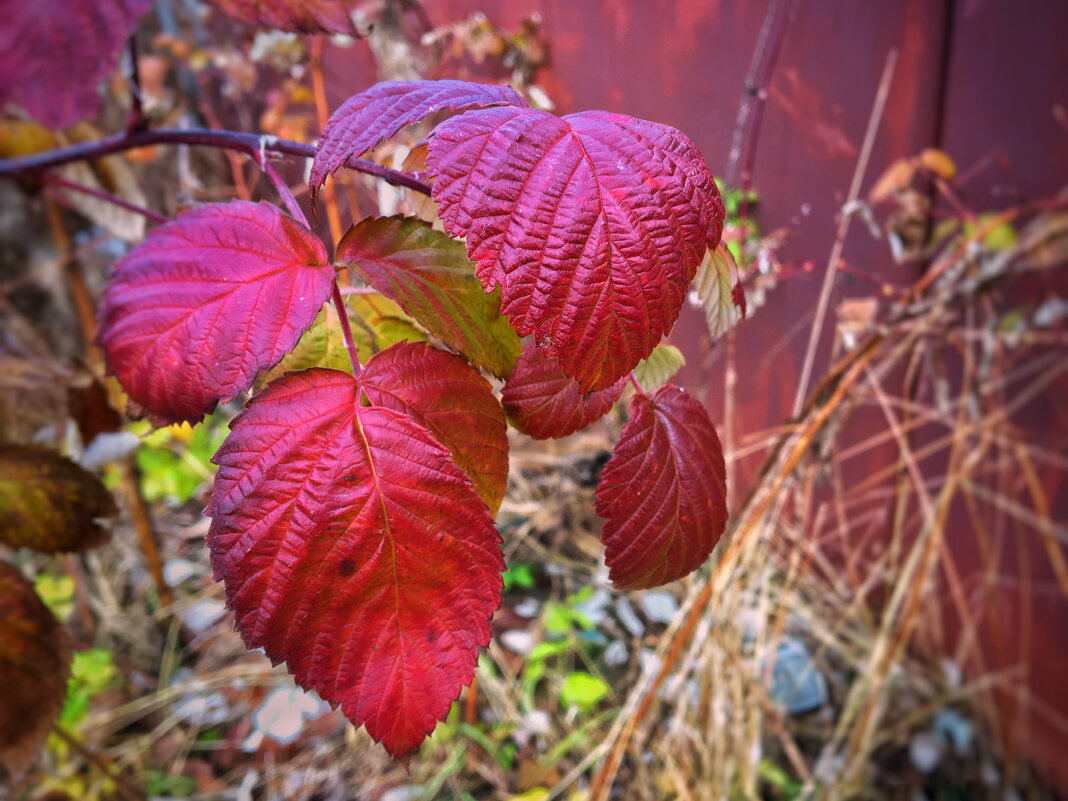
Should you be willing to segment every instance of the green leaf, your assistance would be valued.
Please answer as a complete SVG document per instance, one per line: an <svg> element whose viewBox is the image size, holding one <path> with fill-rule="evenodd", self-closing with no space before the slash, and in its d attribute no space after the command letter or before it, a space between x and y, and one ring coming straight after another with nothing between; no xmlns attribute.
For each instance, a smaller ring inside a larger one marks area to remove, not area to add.
<svg viewBox="0 0 1068 801"><path fill-rule="evenodd" d="M74 580L70 575L42 573L35 578L34 589L42 601L52 612L60 622L65 622L74 611Z"/></svg>
<svg viewBox="0 0 1068 801"><path fill-rule="evenodd" d="M91 701L94 696L113 686L119 675L114 663L112 650L94 648L89 650L75 652L71 664L70 677L67 683L67 694L60 718L61 723L70 728L74 728L84 720L88 712Z"/></svg>
<svg viewBox="0 0 1068 801"><path fill-rule="evenodd" d="M15 548L26 547L45 553L76 551L98 546L106 542L111 534L96 521L116 515L117 511L110 493L98 479L75 463L48 449L28 446L0 446L0 542Z"/></svg>
<svg viewBox="0 0 1068 801"><path fill-rule="evenodd" d="M645 394L652 394L671 379L685 364L685 359L679 349L667 343L661 343L646 359L642 360L634 370L634 376Z"/></svg>
<svg viewBox="0 0 1068 801"><path fill-rule="evenodd" d="M963 232L966 239L971 240L981 231L992 225L985 233L981 240L982 244L991 250L999 251L1007 249L1017 243L1018 237L1016 230L1009 222L1002 222L994 224L999 215L995 213L980 214L975 223L964 221Z"/></svg>
<svg viewBox="0 0 1068 801"><path fill-rule="evenodd" d="M366 362L376 353L400 341L426 341L426 334L396 303L380 295L374 294L368 295L358 294L347 297L346 303L353 340L361 362ZM332 303L326 303L309 330L304 333L294 349L269 371L262 383L266 383L290 371L321 367L352 372L351 362L344 341L340 318Z"/></svg>
<svg viewBox="0 0 1068 801"><path fill-rule="evenodd" d="M547 633L554 636L563 636L571 631L573 616L570 609L556 602L547 602L544 608L543 615L543 625Z"/></svg>
<svg viewBox="0 0 1068 801"><path fill-rule="evenodd" d="M575 672L567 676L560 691L561 702L568 707L575 706L584 712L588 712L608 694L610 687L604 680L584 672Z"/></svg>
<svg viewBox="0 0 1068 801"><path fill-rule="evenodd" d="M173 775L156 768L148 770L147 794L150 798L156 797L186 798L195 794L198 788L197 782L194 778L183 775Z"/></svg>
<svg viewBox="0 0 1068 801"><path fill-rule="evenodd" d="M557 641L544 642L540 643L533 648L526 658L529 663L544 661L551 657L560 655L566 653L571 650L571 643L565 640L555 640Z"/></svg>
<svg viewBox="0 0 1068 801"><path fill-rule="evenodd" d="M164 501L176 504L185 503L195 495L199 488L211 481L216 468L210 462L211 455L221 446L228 432L223 414L215 414L194 427L186 423L158 429L145 436L135 458L141 473L142 492L150 502Z"/></svg>
<svg viewBox="0 0 1068 801"><path fill-rule="evenodd" d="M353 322L353 335L361 360L366 362L372 355L402 341L413 343L427 340L427 334L414 319L406 314L398 304L388 298L378 294L362 294L350 297L346 302L350 317Z"/></svg>
<svg viewBox="0 0 1068 801"><path fill-rule="evenodd" d="M366 282L397 303L431 333L475 364L503 379L510 375L520 352L520 340L505 316L500 314L500 289L486 295L463 245L418 218L395 217L367 218L351 228L338 245L336 262L349 267Z"/></svg>
<svg viewBox="0 0 1068 801"><path fill-rule="evenodd" d="M692 287L705 313L710 335L715 340L745 317L745 301L735 258L728 244L722 241L715 250L707 250L704 258L697 271Z"/></svg>
<svg viewBox="0 0 1068 801"><path fill-rule="evenodd" d="M532 564L527 563L518 563L509 566L508 570L502 574L504 585L504 592L507 592L516 587L529 588L534 586L535 580Z"/></svg>

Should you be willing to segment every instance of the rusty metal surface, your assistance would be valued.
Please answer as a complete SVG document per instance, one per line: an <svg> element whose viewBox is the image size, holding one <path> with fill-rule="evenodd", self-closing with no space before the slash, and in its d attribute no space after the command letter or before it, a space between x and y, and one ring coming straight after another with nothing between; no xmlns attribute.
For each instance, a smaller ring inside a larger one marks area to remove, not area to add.
<svg viewBox="0 0 1068 801"><path fill-rule="evenodd" d="M964 170L981 165L966 187L966 201L976 208L1005 207L1023 199L1052 195L1068 181L1068 50L1062 42L1068 27L1068 3L1001 0L895 0L883 3L796 0L768 99L753 179L761 198L755 217L762 226L793 228L779 255L788 264L815 263L816 269L781 283L754 317L737 330L738 386L734 440L743 444L789 418L817 295L887 54L896 47L899 58L863 190L893 160L936 144L950 153ZM514 30L523 18L538 13L552 62L537 78L562 113L601 108L670 123L691 135L717 174L725 167L747 69L767 7L767 0L543 0L424 0L427 15L437 26L482 11L496 24ZM1006 646L989 627L983 632L995 665L1028 662L1032 709L1013 708L1004 737L1011 747L1035 754L1068 785L1068 767L1058 760L1062 734L1041 711L1068 718L1068 604L1057 594L1040 593L1024 598L1010 588L1002 593L993 627L1013 631L1025 617L1031 639ZM688 309L670 337L689 359L682 381L706 396L714 420L723 421L723 347L709 350L700 313ZM875 240L863 224L853 224L844 247L848 264L898 285L914 281L921 268L894 264L885 242ZM328 54L327 70L333 105L375 80L373 63L355 49ZM967 579L982 569L967 522L955 518L950 544ZM847 436L859 439L886 427L881 412L862 409L850 422ZM850 463L850 472L864 476L892 462L896 449L874 449ZM1038 587L1049 579L1036 543L1006 558L1005 571L1018 570L1020 558L1030 560ZM837 276L835 299L873 294L872 285L847 274ZM1046 475L1047 488L1064 517L1068 495L1062 476ZM743 460L736 482L743 488L753 481L761 457ZM1065 424L1055 409L1037 409L1034 425ZM833 312L823 333L820 353L831 352ZM816 361L815 376L828 365Z"/></svg>

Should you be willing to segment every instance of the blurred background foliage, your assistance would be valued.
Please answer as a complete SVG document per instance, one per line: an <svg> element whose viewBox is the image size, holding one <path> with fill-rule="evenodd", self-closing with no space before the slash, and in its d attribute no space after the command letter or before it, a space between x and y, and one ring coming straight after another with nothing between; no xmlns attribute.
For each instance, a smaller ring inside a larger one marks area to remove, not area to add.
<svg viewBox="0 0 1068 801"><path fill-rule="evenodd" d="M395 0L350 3L361 38L286 34L240 23L192 0L158 0L137 31L144 106L155 122L252 129L313 143L331 108L375 80L427 76L511 81L535 105L562 113L601 107L672 123L692 136L718 175L729 215L725 236L746 286L750 316L733 333L713 342L700 296L676 326L663 369L707 400L729 456L731 533L707 567L678 584L637 594L610 591L592 503L593 488L627 415L623 405L588 431L557 442L535 442L512 431L509 488L498 520L508 561L504 600L474 682L405 771L325 704L238 641L203 547L213 454L240 399L197 426L161 428L118 418L126 403L92 347L93 307L115 260L144 234L144 218L57 188L1 184L0 441L54 447L103 479L120 506L108 545L64 556L3 549L68 633L73 650L63 707L34 768L7 792L19 799L523 799L1050 799L1064 797L1068 779L1060 752L1068 737L1068 580L1065 277L1068 252L1065 6L1039 3L1026 14L1005 0L840 5L828 2L655 3ZM187 204L264 193L256 167L220 152L154 147L72 168L67 177L172 215ZM432 214L426 200L352 173L326 187L318 231L335 242L346 223L372 213ZM11 113L0 124L0 157L96 138L125 124L127 82L116 74L98 118L55 133ZM419 165L418 128L372 154L391 167ZM298 197L304 184L300 164L284 164Z"/></svg>

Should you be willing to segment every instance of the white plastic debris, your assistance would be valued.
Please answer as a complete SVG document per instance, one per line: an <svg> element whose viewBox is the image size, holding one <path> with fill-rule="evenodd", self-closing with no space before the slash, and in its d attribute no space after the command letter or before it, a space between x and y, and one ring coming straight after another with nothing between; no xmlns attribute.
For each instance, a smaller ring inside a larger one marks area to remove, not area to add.
<svg viewBox="0 0 1068 801"><path fill-rule="evenodd" d="M679 609L676 599L669 593L659 591L643 592L639 599L644 612L649 619L655 622L668 624L672 622Z"/></svg>
<svg viewBox="0 0 1068 801"><path fill-rule="evenodd" d="M306 721L316 719L330 710L329 705L314 695L307 693L296 687L281 687L273 689L253 715L253 730L243 743L242 748L245 752L252 753L258 750L266 737L281 745L286 745L295 741L302 732Z"/></svg>
<svg viewBox="0 0 1068 801"><path fill-rule="evenodd" d="M934 736L926 732L921 732L914 735L909 742L909 752L910 760L915 768L922 774L929 774L937 767L942 755L942 745Z"/></svg>

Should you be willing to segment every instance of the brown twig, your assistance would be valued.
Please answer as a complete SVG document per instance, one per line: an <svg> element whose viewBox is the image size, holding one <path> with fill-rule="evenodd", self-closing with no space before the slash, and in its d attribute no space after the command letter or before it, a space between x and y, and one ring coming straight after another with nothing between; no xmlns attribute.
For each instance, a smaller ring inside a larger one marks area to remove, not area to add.
<svg viewBox="0 0 1068 801"><path fill-rule="evenodd" d="M117 792L127 801L144 801L145 795L136 791L122 775L100 757L89 750L76 738L69 733L61 726L57 724L52 727L52 732L75 752L89 765L98 771L108 780L114 783Z"/></svg>
<svg viewBox="0 0 1068 801"><path fill-rule="evenodd" d="M136 532L141 550L145 557L149 571L156 585L162 607L167 607L173 603L173 595L164 578L162 557L160 552L158 535L154 525L149 507L141 491L141 473L135 461L129 457L122 466L121 477L122 489L126 499L132 524Z"/></svg>
<svg viewBox="0 0 1068 801"><path fill-rule="evenodd" d="M81 184L67 179L55 173L48 173L45 178L46 186L57 186L93 197L161 224L169 222L170 218L156 211L142 207L106 191Z"/></svg>
<svg viewBox="0 0 1068 801"><path fill-rule="evenodd" d="M806 396L819 340L849 225L852 218L850 214L843 212L828 261L794 401L793 417L799 414ZM854 172L845 207L851 206L858 197L884 110L898 56L897 50L892 48L887 57L879 84L861 151Z"/></svg>
<svg viewBox="0 0 1068 801"><path fill-rule="evenodd" d="M590 801L605 801L631 739L638 724L648 713L662 684L670 673L718 587L723 583L789 477L800 462L813 440L877 353L877 345L882 341L880 336L872 335L863 346L851 352L843 361L849 363L849 367L838 366L842 377L828 400L812 408L803 425L798 428L769 459L769 466L774 465L774 478L751 498L749 504L737 518L737 527L731 536L726 548L684 615L676 619L679 624L664 635L661 646L666 652L657 673L643 686L636 688L640 700L633 714L625 716L609 736L613 744L605 761L592 781L589 796Z"/></svg>

